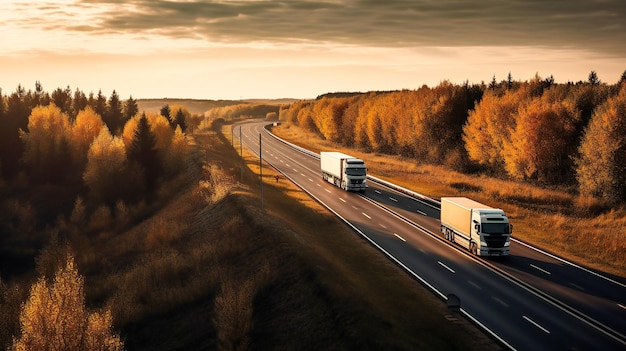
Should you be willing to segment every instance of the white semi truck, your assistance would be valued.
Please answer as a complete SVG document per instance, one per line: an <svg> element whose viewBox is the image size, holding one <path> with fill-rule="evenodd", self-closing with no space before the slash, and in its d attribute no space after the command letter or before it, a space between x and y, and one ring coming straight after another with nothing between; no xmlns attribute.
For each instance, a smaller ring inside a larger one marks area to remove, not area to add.
<svg viewBox="0 0 626 351"><path fill-rule="evenodd" d="M503 210L493 208L464 197L442 197L441 202L441 210L440 214L441 230L445 238L462 246L474 254L480 256L508 256L509 252L512 227Z"/></svg>
<svg viewBox="0 0 626 351"><path fill-rule="evenodd" d="M322 178L327 181L347 191L358 191L363 192L367 188L366 181L366 167L364 161L360 159L338 152L320 152L320 158Z"/></svg>

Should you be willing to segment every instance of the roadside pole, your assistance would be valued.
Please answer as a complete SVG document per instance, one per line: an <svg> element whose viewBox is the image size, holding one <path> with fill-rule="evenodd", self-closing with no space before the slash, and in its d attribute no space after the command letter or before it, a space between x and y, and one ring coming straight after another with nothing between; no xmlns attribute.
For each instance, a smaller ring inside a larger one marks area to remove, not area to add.
<svg viewBox="0 0 626 351"><path fill-rule="evenodd" d="M259 134L259 162L260 182L260 193L261 209L263 209L263 182L262 163L262 134Z"/></svg>

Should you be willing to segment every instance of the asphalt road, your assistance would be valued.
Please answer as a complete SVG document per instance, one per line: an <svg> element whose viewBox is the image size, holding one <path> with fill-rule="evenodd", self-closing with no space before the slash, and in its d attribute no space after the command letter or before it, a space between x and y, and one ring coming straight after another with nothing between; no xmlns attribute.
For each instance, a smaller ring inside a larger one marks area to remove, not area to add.
<svg viewBox="0 0 626 351"><path fill-rule="evenodd" d="M512 243L510 258L484 259L474 257L456 245L448 243L441 237L439 225L439 207L435 201L423 201L370 181L368 190L363 195L344 191L324 181L321 177L319 159L294 149L265 132L263 128L267 121L241 124L244 145L258 153L260 134L263 146L263 159L345 221L362 236L444 300L452 293L460 299L461 313L479 325L508 348L519 350L626 350L626 283L622 278L609 276L575 265L518 241ZM234 133L238 136L239 128L234 126Z"/></svg>

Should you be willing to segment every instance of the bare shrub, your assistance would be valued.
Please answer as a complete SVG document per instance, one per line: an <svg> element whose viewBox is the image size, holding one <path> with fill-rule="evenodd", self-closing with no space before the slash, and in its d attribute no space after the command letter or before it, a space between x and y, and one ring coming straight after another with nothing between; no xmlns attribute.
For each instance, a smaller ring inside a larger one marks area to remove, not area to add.
<svg viewBox="0 0 626 351"><path fill-rule="evenodd" d="M11 286L4 283L0 277L0 349L4 350L9 346L12 341L12 337L19 331L19 324L20 308L22 301L22 291L17 283Z"/></svg>

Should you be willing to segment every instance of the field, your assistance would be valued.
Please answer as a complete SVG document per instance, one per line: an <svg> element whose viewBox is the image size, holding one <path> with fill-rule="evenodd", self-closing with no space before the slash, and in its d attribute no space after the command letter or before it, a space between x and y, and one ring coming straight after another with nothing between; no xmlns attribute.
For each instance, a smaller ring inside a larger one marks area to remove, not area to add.
<svg viewBox="0 0 626 351"><path fill-rule="evenodd" d="M315 152L333 150L341 151L365 159L370 174L433 198L439 198L443 196L466 196L495 207L503 208L514 224L513 237L538 246L583 265L622 277L626 277L626 209L623 205L612 209L596 199L576 195L564 190L543 188L518 182L488 177L483 175L469 175L453 171L441 166L421 164L397 156L369 153L359 150L349 149L322 139L316 135L294 126L284 124L272 130L279 136Z"/></svg>

